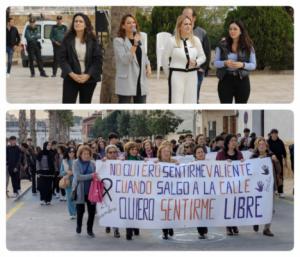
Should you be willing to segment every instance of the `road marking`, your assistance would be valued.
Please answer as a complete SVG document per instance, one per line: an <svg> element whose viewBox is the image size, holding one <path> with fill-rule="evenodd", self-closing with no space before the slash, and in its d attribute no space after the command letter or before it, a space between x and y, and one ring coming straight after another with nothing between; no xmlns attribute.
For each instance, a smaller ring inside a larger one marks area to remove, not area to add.
<svg viewBox="0 0 300 257"><path fill-rule="evenodd" d="M7 221L21 208L24 204L25 203L21 202L19 203L6 214L6 219Z"/></svg>

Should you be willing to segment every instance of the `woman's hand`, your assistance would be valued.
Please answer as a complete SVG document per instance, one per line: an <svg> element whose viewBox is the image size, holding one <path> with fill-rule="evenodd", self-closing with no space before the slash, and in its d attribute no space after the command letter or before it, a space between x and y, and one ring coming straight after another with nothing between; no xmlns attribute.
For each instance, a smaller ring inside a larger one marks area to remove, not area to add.
<svg viewBox="0 0 300 257"><path fill-rule="evenodd" d="M69 170L66 172L68 176L72 176L73 174L72 170Z"/></svg>
<svg viewBox="0 0 300 257"><path fill-rule="evenodd" d="M69 75L75 82L80 83L80 75L73 72L72 72L70 73L69 74Z"/></svg>
<svg viewBox="0 0 300 257"><path fill-rule="evenodd" d="M137 33L134 37L134 45L138 46L136 45L138 45L140 40L141 40L141 38L140 34Z"/></svg>
<svg viewBox="0 0 300 257"><path fill-rule="evenodd" d="M151 76L152 72L150 64L147 64L146 67L146 76L149 78Z"/></svg>
<svg viewBox="0 0 300 257"><path fill-rule="evenodd" d="M239 68L244 68L244 63L242 62L232 62L232 68L241 69Z"/></svg>
<svg viewBox="0 0 300 257"><path fill-rule="evenodd" d="M189 67L192 68L196 67L197 65L197 64L196 60L190 60L189 63Z"/></svg>
<svg viewBox="0 0 300 257"><path fill-rule="evenodd" d="M90 79L90 75L88 74L82 74L78 75L79 77L79 83L83 84L89 80Z"/></svg>

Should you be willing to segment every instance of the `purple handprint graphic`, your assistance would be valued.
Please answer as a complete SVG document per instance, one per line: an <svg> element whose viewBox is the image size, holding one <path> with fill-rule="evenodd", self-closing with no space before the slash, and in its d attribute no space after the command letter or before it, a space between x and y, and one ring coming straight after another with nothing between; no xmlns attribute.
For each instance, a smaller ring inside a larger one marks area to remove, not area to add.
<svg viewBox="0 0 300 257"><path fill-rule="evenodd" d="M262 192L264 187L264 183L262 181L258 181L257 184L257 188L255 188L258 192Z"/></svg>

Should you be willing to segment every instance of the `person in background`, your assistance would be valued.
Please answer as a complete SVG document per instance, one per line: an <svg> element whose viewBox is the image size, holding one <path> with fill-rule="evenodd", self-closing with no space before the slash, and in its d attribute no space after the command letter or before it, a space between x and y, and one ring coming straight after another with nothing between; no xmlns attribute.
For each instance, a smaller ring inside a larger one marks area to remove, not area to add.
<svg viewBox="0 0 300 257"><path fill-rule="evenodd" d="M53 49L53 64L52 69L53 67L53 72L52 77L56 77L57 71L59 64L59 56L62 42L67 31L67 26L63 24L63 19L61 15L58 15L56 19L57 23L56 25L52 26L50 34L50 39L52 43Z"/></svg>
<svg viewBox="0 0 300 257"><path fill-rule="evenodd" d="M154 140L154 155L156 158L157 154L158 149L163 141L163 136L159 135L157 135Z"/></svg>
<svg viewBox="0 0 300 257"><path fill-rule="evenodd" d="M59 188L59 182L62 177L60 174L60 170L62 165L63 160L65 157L66 153L66 149L64 145L61 144L57 146L56 164L58 168L58 172L56 174L57 176L54 183L55 183L56 193L58 198L59 196L61 202L62 201L67 201L66 197L66 193L65 189Z"/></svg>
<svg viewBox="0 0 300 257"><path fill-rule="evenodd" d="M43 67L43 63L41 55L41 44L38 39L41 39L41 33L40 29L37 25L36 27L36 22L35 18L31 17L29 20L29 24L26 29L25 32L25 38L27 42L27 47L29 66L31 74L31 77L35 77L34 60L35 59L39 70L41 78L42 77L48 77Z"/></svg>
<svg viewBox="0 0 300 257"><path fill-rule="evenodd" d="M242 160L244 159L242 154L241 152L237 150L237 138L235 135L229 134L228 134L225 139L224 142L224 149L218 152L216 158L216 160L226 160L230 162L234 160ZM228 237L229 236L233 236L235 234L236 236L239 232L238 227L236 226L229 226L231 227L226 227Z"/></svg>
<svg viewBox="0 0 300 257"><path fill-rule="evenodd" d="M75 103L79 93L79 103L91 103L93 94L98 81L101 81L102 63L102 54L98 40L93 30L93 27L88 16L82 13L76 13L73 17L71 27L62 41L60 53L60 65L62 70L63 84L63 88L62 103Z"/></svg>
<svg viewBox="0 0 300 257"><path fill-rule="evenodd" d="M154 149L152 143L149 139L145 140L144 139L143 143L141 155L144 158L148 158L146 159L154 158L156 157Z"/></svg>
<svg viewBox="0 0 300 257"><path fill-rule="evenodd" d="M196 146L193 153L195 158L195 161L200 161L205 160L206 155L204 146L198 145L196 145ZM205 239L207 238L208 228L206 227L197 227L197 230L199 234L199 239Z"/></svg>
<svg viewBox="0 0 300 257"><path fill-rule="evenodd" d="M206 142L206 138L204 134L199 134L196 138L196 145L198 145L203 146L203 147L205 151L205 153L206 153L210 152L210 148L208 146L207 148Z"/></svg>
<svg viewBox="0 0 300 257"><path fill-rule="evenodd" d="M173 150L172 156L175 156L177 151L178 147L177 143L175 139L172 139L170 142L172 146L172 150Z"/></svg>
<svg viewBox="0 0 300 257"><path fill-rule="evenodd" d="M96 205L92 203L88 200L88 196L91 183L94 176L97 176L95 164L92 158L92 151L90 147L86 145L82 145L78 148L77 155L77 159L73 163L73 174L72 191L76 191L77 198L73 201L76 205L77 215L77 225L76 230L77 234L81 234L83 217L85 210L85 203L87 206L88 213L87 226L87 233L90 238L94 238L95 236L93 229L94 219L96 212Z"/></svg>
<svg viewBox="0 0 300 257"><path fill-rule="evenodd" d="M241 21L235 20L229 23L229 28L227 37L221 40L219 45L216 49L214 65L217 69L217 76L219 80L218 87L218 93L221 104L228 104L233 103L233 99L237 104L247 104L250 94L250 82L249 77L250 71L256 70L256 56L252 41L246 29Z"/></svg>
<svg viewBox="0 0 300 257"><path fill-rule="evenodd" d="M20 181L20 175L21 155L22 155L21 150L17 144L15 136L11 136L9 139L9 145L7 145L6 150L6 163L8 171L9 176L11 177L11 181L13 189L13 197L18 197L20 193L21 188Z"/></svg>
<svg viewBox="0 0 300 257"><path fill-rule="evenodd" d="M113 41L113 45L116 62L115 92L119 99L119 103L129 103L133 100L134 103L146 103L146 97L148 89L148 83L147 79L151 74L151 66L148 57L146 53L145 44L141 36L138 23L135 17L131 14L127 14L122 17L119 27L118 36Z"/></svg>
<svg viewBox="0 0 300 257"><path fill-rule="evenodd" d="M217 136L215 139L216 144L214 148L210 150L212 151L210 152L217 152L223 149L224 147L224 138L221 136Z"/></svg>
<svg viewBox="0 0 300 257"><path fill-rule="evenodd" d="M6 43L7 63L7 72L6 70L7 78L11 75L10 74L12 65L13 57L14 52L16 51L20 43L20 38L19 33L17 29L14 25L14 19L11 17L9 17L7 21L6 32Z"/></svg>
<svg viewBox="0 0 300 257"><path fill-rule="evenodd" d="M72 192L73 172L73 164L76 158L76 149L72 147L69 147L65 152L64 158L61 164L60 171L60 176L62 177L66 176L69 180L70 182L69 186L65 188L68 211L70 216L70 219L76 219L76 207L72 199Z"/></svg>
<svg viewBox="0 0 300 257"><path fill-rule="evenodd" d="M283 175L283 171L284 167L283 164L283 160L285 160L285 165L287 168L287 160L286 162L287 153L286 151L284 142L279 138L278 133L279 133L277 129L272 129L270 132L270 136L267 142L269 146L271 152L275 154L280 164L281 168L281 173L280 175L282 179L282 181L284 180ZM280 198L285 198L283 184L282 182L282 185L278 187L278 193Z"/></svg>
<svg viewBox="0 0 300 257"><path fill-rule="evenodd" d="M106 154L105 155L106 142L102 139L103 140L98 140L98 159L100 160L104 158Z"/></svg>
<svg viewBox="0 0 300 257"><path fill-rule="evenodd" d="M55 163L54 154L52 150L51 152L51 143L47 141L43 144L43 149L39 153L37 157L37 161L39 162L39 171L38 169L39 183L38 187L40 194L40 204L42 205L47 204L45 205L49 205L51 204L52 196L52 186L54 178L55 168Z"/></svg>
<svg viewBox="0 0 300 257"><path fill-rule="evenodd" d="M240 142L239 149L240 151L244 151L249 149L251 140L250 134L250 130L249 128L245 128L243 132L244 132L244 136L242 137Z"/></svg>
<svg viewBox="0 0 300 257"><path fill-rule="evenodd" d="M198 37L202 45L204 53L206 57L206 59L204 63L200 65L200 67L197 72L198 77L197 92L197 103L199 103L200 97L200 91L202 83L204 78L208 73L211 56L211 48L209 40L207 33L204 29L199 26L195 25L197 18L196 11L192 8L187 8L184 8L182 14L190 18L192 21L193 32L194 36Z"/></svg>

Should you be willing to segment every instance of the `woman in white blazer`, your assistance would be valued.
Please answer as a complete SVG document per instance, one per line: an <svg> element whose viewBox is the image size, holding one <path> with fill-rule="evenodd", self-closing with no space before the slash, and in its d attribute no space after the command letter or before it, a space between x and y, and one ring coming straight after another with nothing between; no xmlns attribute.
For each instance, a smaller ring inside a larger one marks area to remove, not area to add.
<svg viewBox="0 0 300 257"><path fill-rule="evenodd" d="M193 31L192 22L190 18L184 15L180 15L177 19L175 32L175 36L171 37L167 43L163 57L163 65L165 73L168 75L169 89L169 103L184 103L197 104L197 71L201 65L205 62L206 58L199 38L193 35Z"/></svg>
<svg viewBox="0 0 300 257"><path fill-rule="evenodd" d="M131 103L132 97L134 103L146 103L147 87L147 79L151 74L151 68L149 60L145 52L145 45L141 37L138 24L136 19L132 14L128 14L122 17L118 33L118 37L115 38L113 42L116 64L116 72L115 87L116 89L115 93L119 96L119 103Z"/></svg>

